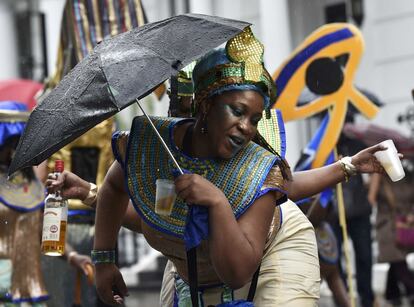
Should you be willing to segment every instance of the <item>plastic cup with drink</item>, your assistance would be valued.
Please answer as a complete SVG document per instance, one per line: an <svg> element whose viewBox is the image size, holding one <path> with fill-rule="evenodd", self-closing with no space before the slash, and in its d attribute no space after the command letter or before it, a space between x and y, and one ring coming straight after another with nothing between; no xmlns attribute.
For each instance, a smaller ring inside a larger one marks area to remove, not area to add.
<svg viewBox="0 0 414 307"><path fill-rule="evenodd" d="M156 179L156 192L155 209L155 213L161 215L168 216L171 214L173 206L175 202L176 198L175 186L174 181L165 179Z"/></svg>
<svg viewBox="0 0 414 307"><path fill-rule="evenodd" d="M398 155L398 152L392 140L387 140L380 143L382 145L387 148L386 150L378 151L373 154L381 164L392 181L395 182L400 180L405 177L405 173L402 166L400 159Z"/></svg>

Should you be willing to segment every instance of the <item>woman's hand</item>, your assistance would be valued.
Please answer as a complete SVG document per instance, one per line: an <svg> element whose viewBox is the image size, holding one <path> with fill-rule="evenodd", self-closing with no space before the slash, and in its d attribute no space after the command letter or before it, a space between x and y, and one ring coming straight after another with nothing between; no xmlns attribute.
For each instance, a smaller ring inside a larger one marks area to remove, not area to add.
<svg viewBox="0 0 414 307"><path fill-rule="evenodd" d="M196 174L183 174L175 179L175 184L177 195L188 204L194 204L209 207L223 202L227 202L227 198L222 191L209 181L201 176Z"/></svg>
<svg viewBox="0 0 414 307"><path fill-rule="evenodd" d="M379 144L372 146L360 151L352 157L352 163L356 168L359 173L384 173L384 170L379 161L375 158L374 154L375 152L385 150L386 148Z"/></svg>
<svg viewBox="0 0 414 307"><path fill-rule="evenodd" d="M85 255L78 254L76 251L71 251L68 256L68 260L69 264L73 266L84 273L88 280L88 282L91 286L93 284L94 276L93 267L91 259L89 256Z"/></svg>
<svg viewBox="0 0 414 307"><path fill-rule="evenodd" d="M75 199L84 200L88 195L90 188L90 183L82 179L73 173L71 172L65 171L56 178L56 175L53 173L48 174L48 178L45 183L46 187L48 193L53 193L60 189L63 197L69 199Z"/></svg>
<svg viewBox="0 0 414 307"><path fill-rule="evenodd" d="M111 305L123 305L123 297L128 296L128 291L124 281L120 272L116 265L111 263L101 263L95 265L96 275L96 286L98 294L104 303ZM117 291L113 291L114 288Z"/></svg>

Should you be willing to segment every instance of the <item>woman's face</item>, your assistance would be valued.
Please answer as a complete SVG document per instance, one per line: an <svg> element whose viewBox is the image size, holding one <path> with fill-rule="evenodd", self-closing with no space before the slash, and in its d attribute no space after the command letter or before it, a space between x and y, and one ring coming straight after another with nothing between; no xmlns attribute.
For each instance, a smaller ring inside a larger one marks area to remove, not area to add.
<svg viewBox="0 0 414 307"><path fill-rule="evenodd" d="M227 159L232 157L249 142L253 139L257 131L257 125L262 117L262 113L264 109L264 98L257 92L252 90L240 91L231 91L212 97L208 103L210 107L206 115L206 124L208 141L212 156Z"/></svg>

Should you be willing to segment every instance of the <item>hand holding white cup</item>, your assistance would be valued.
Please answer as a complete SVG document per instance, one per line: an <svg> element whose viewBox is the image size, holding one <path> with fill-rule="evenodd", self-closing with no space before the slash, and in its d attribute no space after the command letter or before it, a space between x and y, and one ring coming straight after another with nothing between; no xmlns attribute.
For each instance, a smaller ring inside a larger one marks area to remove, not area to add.
<svg viewBox="0 0 414 307"><path fill-rule="evenodd" d="M392 181L395 182L400 180L405 177L405 173L402 166L397 150L392 140L387 140L380 143L383 147L386 147L386 150L383 150L375 152L374 155L381 164Z"/></svg>

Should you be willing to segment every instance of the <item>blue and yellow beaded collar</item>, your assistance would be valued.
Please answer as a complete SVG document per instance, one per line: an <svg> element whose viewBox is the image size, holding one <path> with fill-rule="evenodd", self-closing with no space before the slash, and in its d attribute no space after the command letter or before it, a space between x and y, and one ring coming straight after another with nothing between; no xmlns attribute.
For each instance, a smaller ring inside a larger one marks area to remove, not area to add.
<svg viewBox="0 0 414 307"><path fill-rule="evenodd" d="M173 179L173 173L174 167L167 154L144 117L135 117L129 137L124 167L130 196L135 208L147 224L163 232L183 239L188 207L182 200L177 199L172 213L169 217L157 215L154 211L155 195L155 182L157 178L168 179ZM175 118L153 118L154 124L174 155L181 167L191 172L201 175L209 180L221 189L228 199L237 219L241 216L260 194L263 183L273 165L277 162L278 158L256 144L251 142L234 157L230 160L206 159L197 159L191 158L182 153L173 143L173 128L177 125L189 121Z"/></svg>

